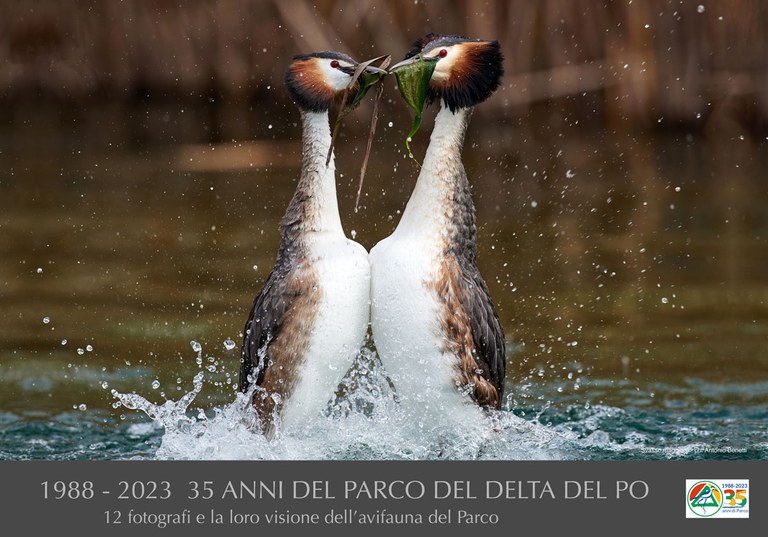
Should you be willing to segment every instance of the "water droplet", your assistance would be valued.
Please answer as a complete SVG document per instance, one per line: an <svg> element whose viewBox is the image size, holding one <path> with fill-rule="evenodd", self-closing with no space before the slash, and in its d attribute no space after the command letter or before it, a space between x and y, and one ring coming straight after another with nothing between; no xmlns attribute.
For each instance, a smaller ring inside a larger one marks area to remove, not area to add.
<svg viewBox="0 0 768 537"><path fill-rule="evenodd" d="M388 124L388 127L392 128L394 125L394 124L391 120Z"/></svg>
<svg viewBox="0 0 768 537"><path fill-rule="evenodd" d="M77 350L76 351L78 355L83 355L85 352L83 348L77 348Z"/></svg>
<svg viewBox="0 0 768 537"><path fill-rule="evenodd" d="M61 341L61 345L66 345L68 341L66 340L68 339L62 339Z"/></svg>
<svg viewBox="0 0 768 537"><path fill-rule="evenodd" d="M39 274L43 273L43 269L40 267L39 266L36 270L36 273Z"/></svg>
<svg viewBox="0 0 768 537"><path fill-rule="evenodd" d="M236 346L236 342L230 339L226 339L223 343L225 349L229 351L233 350Z"/></svg>
<svg viewBox="0 0 768 537"><path fill-rule="evenodd" d="M667 297L663 297L662 296L661 301L663 304L667 304L669 301Z"/></svg>
<svg viewBox="0 0 768 537"><path fill-rule="evenodd" d="M87 405L83 403L82 403L78 405L78 409L81 411L83 411L87 410Z"/></svg>
<svg viewBox="0 0 768 537"><path fill-rule="evenodd" d="M271 125L270 123L268 126L268 129L272 129L273 127L272 123Z"/></svg>
<svg viewBox="0 0 768 537"><path fill-rule="evenodd" d="M160 386L160 381L156 379L152 381L151 385L153 389L158 389Z"/></svg>
<svg viewBox="0 0 768 537"><path fill-rule="evenodd" d="M48 316L44 316L46 317L43 317L42 322L45 324L49 324L50 322L50 318Z"/></svg>
<svg viewBox="0 0 768 537"><path fill-rule="evenodd" d="M198 342L193 340L190 343L193 350L193 351L197 352L201 352L202 350L202 345Z"/></svg>
<svg viewBox="0 0 768 537"><path fill-rule="evenodd" d="M93 351L93 346L89 344L85 347L86 351L91 352Z"/></svg>
<svg viewBox="0 0 768 537"><path fill-rule="evenodd" d="M109 385L107 381L103 381L101 382L101 386L103 389L107 389L109 386Z"/></svg>
<svg viewBox="0 0 768 537"><path fill-rule="evenodd" d="M705 12L705 6L700 4L700 5L697 6L697 12L700 13L700 14Z"/></svg>
<svg viewBox="0 0 768 537"><path fill-rule="evenodd" d="M257 271L258 269L258 265L253 265L253 267L252 267L254 271Z"/></svg>
<svg viewBox="0 0 768 537"><path fill-rule="evenodd" d="M536 208L538 206L538 202L536 200L532 200L530 204L531 207Z"/></svg>
<svg viewBox="0 0 768 537"><path fill-rule="evenodd" d="M576 174L570 169L569 168L566 172L566 178L572 179L571 178L575 177Z"/></svg>
<svg viewBox="0 0 768 537"><path fill-rule="evenodd" d="M357 234L356 229L355 231L354 229L350 231L351 238L354 239L355 239Z"/></svg>

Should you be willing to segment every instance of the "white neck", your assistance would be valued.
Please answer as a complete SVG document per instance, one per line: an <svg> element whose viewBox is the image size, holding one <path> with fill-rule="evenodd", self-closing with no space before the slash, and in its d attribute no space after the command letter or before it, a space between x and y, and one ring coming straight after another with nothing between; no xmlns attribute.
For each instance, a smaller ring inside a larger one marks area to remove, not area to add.
<svg viewBox="0 0 768 537"><path fill-rule="evenodd" d="M458 181L465 177L461 156L464 137L471 114L472 108L460 109L455 113L443 105L436 117L428 148L415 186L396 231L402 233L419 233L433 234L443 228L448 217L446 210L452 204L453 193Z"/></svg>
<svg viewBox="0 0 768 537"><path fill-rule="evenodd" d="M335 178L335 158L333 154L327 166L326 161L327 155L331 142L331 132L328 111L324 112L302 112L303 134L303 155L301 177L293 202L302 202L307 204L303 213L307 220L302 227L306 231L313 231L320 232L329 231L343 233L338 206Z"/></svg>

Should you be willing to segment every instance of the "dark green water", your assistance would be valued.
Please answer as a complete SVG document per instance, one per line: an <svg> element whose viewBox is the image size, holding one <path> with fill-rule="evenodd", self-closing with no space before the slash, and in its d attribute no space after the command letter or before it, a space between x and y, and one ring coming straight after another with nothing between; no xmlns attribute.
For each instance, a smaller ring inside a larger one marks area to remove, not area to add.
<svg viewBox="0 0 768 537"><path fill-rule="evenodd" d="M299 449L287 438L275 452L283 458L564 458L613 459L656 458L768 458L768 174L766 142L735 132L685 132L655 137L603 132L585 133L577 127L503 121L497 126L474 122L464 155L478 210L480 264L508 334L508 399L500 438L480 448L437 449L416 432L402 437L375 421L335 424ZM249 437L227 437L222 431L237 435L238 421L230 415L238 364L239 336L253 297L271 267L277 247L277 224L296 184L298 145L190 147L182 144L131 148L82 141L77 126L71 140L18 127L3 134L4 148L0 154L0 459L114 459L136 457L247 458ZM418 172L403 152L402 135L408 126L401 116L384 117L366 181L361 212L352 210L364 137L342 136L336 156L344 229L369 248L394 228ZM206 415L171 434L137 411L113 406L112 389L140 394L153 401L176 400L192 389L192 377L202 368L207 378L188 415ZM238 169L211 170L220 154ZM298 139L295 126L276 134ZM203 344L200 357L189 347L192 340ZM343 436L336 444L328 439L329 429ZM381 431L397 438L397 446L383 440Z"/></svg>

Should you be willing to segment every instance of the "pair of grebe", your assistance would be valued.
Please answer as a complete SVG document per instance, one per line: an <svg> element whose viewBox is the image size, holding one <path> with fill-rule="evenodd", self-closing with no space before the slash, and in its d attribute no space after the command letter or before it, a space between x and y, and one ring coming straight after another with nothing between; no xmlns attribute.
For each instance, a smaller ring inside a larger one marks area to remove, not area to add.
<svg viewBox="0 0 768 537"><path fill-rule="evenodd" d="M484 408L500 408L505 370L504 334L486 286L476 265L477 243L474 204L460 155L473 107L497 90L502 72L502 58L498 42L431 34L417 41L405 60L392 68L391 72L422 62L434 62L434 70L428 69L430 97L442 101L417 183L395 231L368 252L344 234L338 210L333 156L325 165L331 142L329 108L347 89L358 64L345 54L326 52L296 56L286 73L285 86L300 109L303 131L303 162L298 186L280 225L281 240L275 266L256 298L245 326L241 360L240 390L247 393L255 382L253 404L267 432L278 418L283 430L298 430L314 421L323 411L364 344L370 323L375 348L395 387L402 408L415 419L432 423L471 419Z"/></svg>

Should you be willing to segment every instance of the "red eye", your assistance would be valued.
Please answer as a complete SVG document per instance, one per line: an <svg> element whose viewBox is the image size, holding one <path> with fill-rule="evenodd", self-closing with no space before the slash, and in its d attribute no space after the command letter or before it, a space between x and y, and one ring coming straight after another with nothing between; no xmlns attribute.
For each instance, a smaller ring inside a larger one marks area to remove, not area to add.
<svg viewBox="0 0 768 537"><path fill-rule="evenodd" d="M439 57L443 58L447 56L448 52L446 49L441 49L439 52Z"/></svg>
<svg viewBox="0 0 768 537"><path fill-rule="evenodd" d="M339 65L339 61L335 60L333 60L330 62L330 66L333 68L338 68L340 64Z"/></svg>

